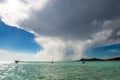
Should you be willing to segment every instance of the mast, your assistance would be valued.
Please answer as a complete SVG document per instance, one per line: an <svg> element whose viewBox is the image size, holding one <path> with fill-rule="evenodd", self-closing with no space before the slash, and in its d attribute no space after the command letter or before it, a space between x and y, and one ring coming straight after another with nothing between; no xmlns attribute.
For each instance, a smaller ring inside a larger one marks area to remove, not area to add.
<svg viewBox="0 0 120 80"><path fill-rule="evenodd" d="M53 58L51 63L53 64Z"/></svg>

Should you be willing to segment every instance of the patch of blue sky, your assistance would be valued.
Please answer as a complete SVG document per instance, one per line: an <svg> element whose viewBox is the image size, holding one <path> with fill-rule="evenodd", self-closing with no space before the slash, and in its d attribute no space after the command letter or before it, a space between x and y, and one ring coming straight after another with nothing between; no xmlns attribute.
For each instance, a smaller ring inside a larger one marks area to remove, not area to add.
<svg viewBox="0 0 120 80"><path fill-rule="evenodd" d="M0 22L0 50L6 50L11 52L24 53L31 53L29 54L34 53L35 53L40 50L42 49L40 45L39 45L34 41L35 35L33 35L33 34L26 31L22 29L17 29L19 28L9 26L5 24L1 21Z"/></svg>
<svg viewBox="0 0 120 80"><path fill-rule="evenodd" d="M86 55L90 57L102 58L103 57L107 56L111 57L120 56L120 44L114 44L112 45L106 46L93 48L91 49L89 49L84 52L85 54Z"/></svg>

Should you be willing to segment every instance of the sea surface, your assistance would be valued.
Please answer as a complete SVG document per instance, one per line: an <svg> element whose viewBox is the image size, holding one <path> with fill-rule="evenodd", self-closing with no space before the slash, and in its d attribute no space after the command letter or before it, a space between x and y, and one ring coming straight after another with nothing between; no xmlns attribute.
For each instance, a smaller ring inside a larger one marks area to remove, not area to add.
<svg viewBox="0 0 120 80"><path fill-rule="evenodd" d="M0 63L0 80L120 80L120 61L95 61L97 62L92 61L90 62L85 62L85 64L83 64L80 62L54 62L53 64L48 62L22 62L17 64L13 63Z"/></svg>

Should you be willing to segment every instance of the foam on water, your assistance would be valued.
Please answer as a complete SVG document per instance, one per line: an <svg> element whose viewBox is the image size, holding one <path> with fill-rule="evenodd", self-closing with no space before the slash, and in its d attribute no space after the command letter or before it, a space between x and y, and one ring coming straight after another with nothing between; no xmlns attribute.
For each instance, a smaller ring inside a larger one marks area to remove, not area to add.
<svg viewBox="0 0 120 80"><path fill-rule="evenodd" d="M84 64L83 64L80 62L58 62L51 64L53 63L40 63L36 62L26 63L21 63L17 64L13 63L1 63L0 66L0 80L120 80L120 62L118 61L110 61L106 62L105 61L101 62L87 62Z"/></svg>

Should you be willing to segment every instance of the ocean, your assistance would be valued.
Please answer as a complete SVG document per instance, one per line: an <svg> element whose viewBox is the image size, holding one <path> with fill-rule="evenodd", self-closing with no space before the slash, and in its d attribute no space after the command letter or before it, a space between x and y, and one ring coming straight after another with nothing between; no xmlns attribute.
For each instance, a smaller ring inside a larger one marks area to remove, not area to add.
<svg viewBox="0 0 120 80"><path fill-rule="evenodd" d="M80 62L54 62L53 64L48 62L21 62L17 64L13 63L0 63L0 80L120 80L120 61L89 61L91 62L86 62L83 64Z"/></svg>

